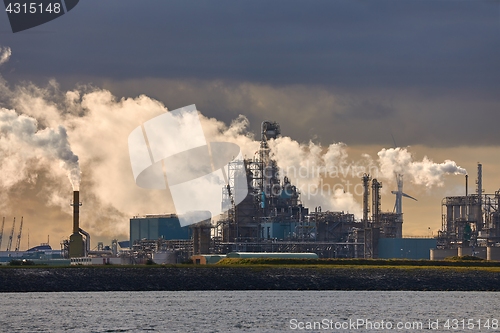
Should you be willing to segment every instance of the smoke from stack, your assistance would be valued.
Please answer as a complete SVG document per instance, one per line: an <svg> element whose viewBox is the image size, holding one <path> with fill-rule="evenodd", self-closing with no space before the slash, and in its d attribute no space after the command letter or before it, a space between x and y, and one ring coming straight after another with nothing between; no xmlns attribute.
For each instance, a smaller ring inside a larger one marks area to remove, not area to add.
<svg viewBox="0 0 500 333"><path fill-rule="evenodd" d="M31 158L44 157L50 159L54 158L62 162L63 168L67 170L68 176L74 190L78 190L80 183L80 169L77 157L73 152L68 141L68 136L66 130L62 125L54 129L49 127L38 131L38 121L34 118L16 113L17 111L0 108L0 135L2 139L21 149L20 153L28 154L26 157ZM29 154L26 150L30 150Z"/></svg>
<svg viewBox="0 0 500 333"><path fill-rule="evenodd" d="M414 161L412 154L405 148L399 148L382 149L378 154L378 163L380 166L380 174L387 179L393 178L395 174L404 174L405 180L409 180L416 185L422 185L429 188L435 186L443 186L444 175L451 175L468 174L465 169L457 165L455 161L446 160L442 163L435 163L426 156L420 161Z"/></svg>

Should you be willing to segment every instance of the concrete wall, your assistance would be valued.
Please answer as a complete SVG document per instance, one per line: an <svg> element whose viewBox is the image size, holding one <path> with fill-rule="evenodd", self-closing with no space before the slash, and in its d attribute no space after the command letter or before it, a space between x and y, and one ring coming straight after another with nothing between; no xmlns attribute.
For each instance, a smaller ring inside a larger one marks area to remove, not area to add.
<svg viewBox="0 0 500 333"><path fill-rule="evenodd" d="M458 256L462 257L463 256L475 256L483 259L487 259L487 248L485 247L474 247L476 248L468 247L459 247L458 250Z"/></svg>
<svg viewBox="0 0 500 333"><path fill-rule="evenodd" d="M458 254L458 249L431 249L430 252L430 260L442 260L448 257L457 256Z"/></svg>

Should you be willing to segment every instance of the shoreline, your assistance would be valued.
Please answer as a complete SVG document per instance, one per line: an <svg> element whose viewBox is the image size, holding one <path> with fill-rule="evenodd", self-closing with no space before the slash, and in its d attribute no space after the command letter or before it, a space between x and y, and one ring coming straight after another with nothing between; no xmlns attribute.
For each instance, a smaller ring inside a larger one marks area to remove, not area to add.
<svg viewBox="0 0 500 333"><path fill-rule="evenodd" d="M0 269L0 292L31 292L108 291L169 291L192 290L364 290L399 291L500 291L500 271L469 267L449 267L445 269L422 267L391 268L385 267L276 267L259 266L252 267L204 266L185 266L93 267L12 267Z"/></svg>

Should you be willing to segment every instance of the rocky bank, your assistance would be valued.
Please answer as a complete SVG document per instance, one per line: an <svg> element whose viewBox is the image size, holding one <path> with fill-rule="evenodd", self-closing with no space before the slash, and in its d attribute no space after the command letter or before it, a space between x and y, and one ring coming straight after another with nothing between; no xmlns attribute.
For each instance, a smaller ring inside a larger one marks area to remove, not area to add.
<svg viewBox="0 0 500 333"><path fill-rule="evenodd" d="M126 291L225 290L419 290L500 291L500 273L475 269L429 269L423 268L413 269L375 268L296 268L274 267L269 268L253 267L153 267L82 267L60 268L0 268L0 292L45 292L68 291Z"/></svg>

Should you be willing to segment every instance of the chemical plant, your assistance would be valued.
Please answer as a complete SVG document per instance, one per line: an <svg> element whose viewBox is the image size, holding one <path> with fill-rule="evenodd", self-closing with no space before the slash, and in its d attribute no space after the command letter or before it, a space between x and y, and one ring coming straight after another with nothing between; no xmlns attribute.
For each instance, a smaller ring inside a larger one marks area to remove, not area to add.
<svg viewBox="0 0 500 333"><path fill-rule="evenodd" d="M322 258L382 258L439 259L460 255L475 255L493 260L500 260L500 190L492 194L483 194L482 177L482 167L479 163L475 194L469 194L466 175L465 196L443 198L443 220L442 229L435 238L402 238L403 216L403 198L418 200L403 192L403 174L396 174L397 190L391 192L396 198L393 212L382 212L381 207L381 195L382 183L365 173L360 180L363 187L362 220L356 220L353 214L346 212L323 211L321 207L307 208L302 204L300 191L286 176L280 179L277 163L271 156L269 142L282 134L277 122L264 121L262 125L260 147L254 158L230 162L227 169L228 183L222 189L222 209L225 213L216 221L207 220L193 225L182 227L176 214L135 216L130 219L130 240L121 242L113 240L111 246L105 247L100 242L95 250L90 251L90 235L79 227L79 191L73 192L73 232L68 240L62 241L60 257L71 258L71 264L136 264L152 261L159 263L178 263L192 260L198 263L212 263L224 257L248 257L256 253L279 256L306 257L312 255ZM234 193L241 193L245 186L248 193L239 204L235 204ZM13 238L14 228L9 238L8 252ZM22 220L18 240L18 245L22 229ZM45 250L39 247L37 251Z"/></svg>
<svg viewBox="0 0 500 333"><path fill-rule="evenodd" d="M180 228L175 215L152 215L132 218L130 222L130 258L152 258L159 253L169 252L172 257L186 259L193 255L202 261L210 262L210 257L220 258L229 253L314 253L323 258L395 258L430 259L430 248L436 251L463 246L460 240L464 231L450 231L458 224L462 230L467 230L467 224L471 227L469 234L476 247L498 244L498 212L498 196L483 195L481 210L476 204L476 212L480 211L485 227L477 229L476 224L462 218L448 218L451 222L446 225L437 238L402 238L403 213L402 206L403 198L418 200L403 192L403 175L396 174L397 190L390 192L396 196L394 212L381 212L381 193L382 183L366 174L360 180L363 185L363 217L359 222L352 213L323 211L321 207L310 209L303 206L299 191L286 176L280 180L277 162L271 158L269 141L278 137L281 131L278 122L262 122L260 148L254 159L246 159L242 162L231 162L228 166L228 184L223 189L223 200L221 204L226 212L217 222L206 221L189 227ZM248 186L248 195L238 204L234 205L233 193L241 193L241 186ZM478 199L471 195L468 200L470 208ZM240 181L243 172L247 182ZM489 242L483 242L487 231ZM438 252L434 252L434 259L438 259Z"/></svg>
<svg viewBox="0 0 500 333"><path fill-rule="evenodd" d="M431 259L441 259L445 257L454 256L473 255L485 258L494 258L499 259L500 255L500 222L500 189L493 194L486 194L483 189L482 172L482 165L478 163L477 170L476 191L472 194L469 193L468 186L468 176L465 177L465 195L461 196L445 197L442 202L442 228L437 237L437 248L431 251Z"/></svg>

